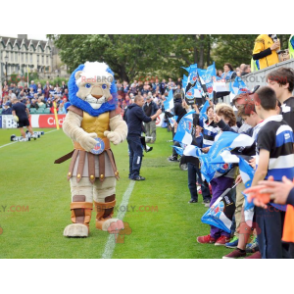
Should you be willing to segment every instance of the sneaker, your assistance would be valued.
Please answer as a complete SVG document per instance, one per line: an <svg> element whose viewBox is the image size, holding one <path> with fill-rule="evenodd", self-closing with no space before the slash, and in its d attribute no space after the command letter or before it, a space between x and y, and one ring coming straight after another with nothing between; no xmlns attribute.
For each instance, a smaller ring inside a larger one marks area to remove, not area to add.
<svg viewBox="0 0 294 294"><path fill-rule="evenodd" d="M261 254L258 250L258 252L256 252L250 256L249 256L244 259L261 259Z"/></svg>
<svg viewBox="0 0 294 294"><path fill-rule="evenodd" d="M149 152L153 150L153 147L146 146L146 148L145 152Z"/></svg>
<svg viewBox="0 0 294 294"><path fill-rule="evenodd" d="M216 240L209 235L205 235L207 236L203 236L197 237L197 242L203 244L214 244Z"/></svg>
<svg viewBox="0 0 294 294"><path fill-rule="evenodd" d="M198 203L198 201L196 200L191 199L188 203Z"/></svg>
<svg viewBox="0 0 294 294"><path fill-rule="evenodd" d="M218 238L215 243L215 246L223 246L230 241L230 238L225 236L222 236Z"/></svg>
<svg viewBox="0 0 294 294"><path fill-rule="evenodd" d="M253 243L248 243L246 246L246 252L249 253L254 253L259 251L259 245L257 240L257 236L256 238L255 236L252 242Z"/></svg>
<svg viewBox="0 0 294 294"><path fill-rule="evenodd" d="M236 248L238 244L238 240L239 240L237 236L234 236L232 240L228 243L225 244L226 247L229 248L235 249Z"/></svg>
<svg viewBox="0 0 294 294"><path fill-rule="evenodd" d="M137 181L141 181L145 180L145 177L139 176L135 177L137 178L131 179Z"/></svg>
<svg viewBox="0 0 294 294"><path fill-rule="evenodd" d="M237 258L244 257L246 256L246 252L244 250L243 252L239 249L237 247L237 249L226 255L221 258L226 259L233 259Z"/></svg>
<svg viewBox="0 0 294 294"><path fill-rule="evenodd" d="M18 141L22 142L29 141L29 138L22 138Z"/></svg>
<svg viewBox="0 0 294 294"><path fill-rule="evenodd" d="M173 162L179 162L179 160L178 159L171 156L171 157L168 158L168 161Z"/></svg>

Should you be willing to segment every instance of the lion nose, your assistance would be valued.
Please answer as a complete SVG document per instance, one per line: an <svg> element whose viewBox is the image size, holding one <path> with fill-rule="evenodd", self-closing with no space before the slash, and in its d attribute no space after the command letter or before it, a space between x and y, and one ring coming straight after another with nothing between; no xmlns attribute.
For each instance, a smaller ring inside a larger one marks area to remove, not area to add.
<svg viewBox="0 0 294 294"><path fill-rule="evenodd" d="M102 95L97 95L91 94L94 98L98 99L102 97Z"/></svg>

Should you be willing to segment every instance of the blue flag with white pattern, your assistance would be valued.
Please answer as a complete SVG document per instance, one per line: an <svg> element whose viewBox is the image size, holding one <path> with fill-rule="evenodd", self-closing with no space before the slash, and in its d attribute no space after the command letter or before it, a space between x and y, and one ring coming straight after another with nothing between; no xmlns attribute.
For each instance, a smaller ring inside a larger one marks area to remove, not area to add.
<svg viewBox="0 0 294 294"><path fill-rule="evenodd" d="M191 144L192 140L192 136L191 134L193 126L193 115L195 112L195 110L192 110L184 116L183 116L178 125L176 134L175 135L173 139L175 140L173 141L177 141L187 145Z"/></svg>

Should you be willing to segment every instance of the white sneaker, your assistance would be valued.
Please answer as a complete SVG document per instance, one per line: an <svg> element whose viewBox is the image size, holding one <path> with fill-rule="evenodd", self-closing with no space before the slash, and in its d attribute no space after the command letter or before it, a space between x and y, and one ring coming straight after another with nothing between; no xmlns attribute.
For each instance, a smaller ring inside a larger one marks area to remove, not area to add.
<svg viewBox="0 0 294 294"><path fill-rule="evenodd" d="M28 141L28 138L22 138L18 141L23 142Z"/></svg>

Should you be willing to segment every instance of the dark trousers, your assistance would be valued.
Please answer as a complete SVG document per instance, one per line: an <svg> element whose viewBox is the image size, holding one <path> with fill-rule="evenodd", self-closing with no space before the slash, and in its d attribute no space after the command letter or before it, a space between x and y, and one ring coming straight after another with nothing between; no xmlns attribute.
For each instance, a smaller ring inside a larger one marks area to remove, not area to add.
<svg viewBox="0 0 294 294"><path fill-rule="evenodd" d="M203 200L208 200L209 202L211 198L209 188L207 184L205 185L203 181L202 181L200 168L192 163L190 162L188 162L188 187L190 191L192 201L193 200L198 201L198 196L196 183L198 180L198 182L201 186Z"/></svg>
<svg viewBox="0 0 294 294"><path fill-rule="evenodd" d="M140 175L140 171L142 160L143 153L142 146L140 138L140 136L136 137L128 137L127 139L129 147L129 153L130 151L129 158L129 178L135 179L136 177Z"/></svg>
<svg viewBox="0 0 294 294"><path fill-rule="evenodd" d="M285 216L285 212L279 210L270 205L269 204L267 210L259 207L255 207L255 214L257 226L256 227L258 241L262 258L293 258L293 244L281 242L282 237L283 225Z"/></svg>

